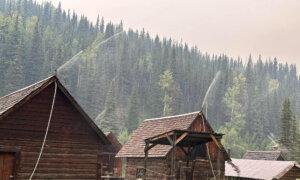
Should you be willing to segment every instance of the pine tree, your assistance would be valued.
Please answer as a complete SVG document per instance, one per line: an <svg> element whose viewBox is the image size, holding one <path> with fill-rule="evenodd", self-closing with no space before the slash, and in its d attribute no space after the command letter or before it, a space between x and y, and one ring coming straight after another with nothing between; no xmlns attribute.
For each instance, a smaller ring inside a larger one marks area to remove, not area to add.
<svg viewBox="0 0 300 180"><path fill-rule="evenodd" d="M136 86L135 86L132 94L130 100L128 115L127 120L125 124L125 125L129 132L130 133L138 127L139 123L139 113L138 96L138 90Z"/></svg>
<svg viewBox="0 0 300 180"><path fill-rule="evenodd" d="M0 12L4 12L5 10L6 4L6 0L0 0Z"/></svg>
<svg viewBox="0 0 300 180"><path fill-rule="evenodd" d="M294 160L300 161L300 149L299 151L300 145L300 128L298 123L294 114L293 114L290 122L291 126L290 133L291 133L290 137L291 145L291 159Z"/></svg>
<svg viewBox="0 0 300 180"><path fill-rule="evenodd" d="M101 129L105 132L110 132L110 131L117 134L119 133L118 120L118 118L116 110L116 106L115 87L116 89L115 83L113 80L110 85L110 87L106 97L105 107L101 114L100 113L96 119L96 121L99 125Z"/></svg>
<svg viewBox="0 0 300 180"><path fill-rule="evenodd" d="M96 31L97 33L100 29L100 18L98 14L95 26Z"/></svg>
<svg viewBox="0 0 300 180"><path fill-rule="evenodd" d="M23 87L24 79L23 77L22 60L24 57L24 45L20 28L20 20L21 22L19 15L16 15L16 18L14 22L14 26L13 30L10 35L8 43L8 47L11 48L9 52L6 53L8 53L7 60L10 60L7 62L8 66L8 67L5 71L4 81L5 87L5 92L7 93L20 88Z"/></svg>
<svg viewBox="0 0 300 180"><path fill-rule="evenodd" d="M28 62L25 65L25 70L26 74L25 78L27 83L33 83L39 80L39 78L42 74L41 70L43 66L44 60L43 54L42 39L41 35L40 30L39 22L37 21L34 27L33 35L31 43L30 53L28 58Z"/></svg>
<svg viewBox="0 0 300 180"><path fill-rule="evenodd" d="M289 150L291 149L291 143L292 145L291 138L291 124L293 117L294 119L293 114L291 110L291 104L289 99L286 99L283 104L282 112L281 117L281 122L280 137L280 141L279 141L281 145L285 148Z"/></svg>
<svg viewBox="0 0 300 180"><path fill-rule="evenodd" d="M105 26L104 22L104 18L102 16L100 24L99 29L101 33L104 33Z"/></svg>

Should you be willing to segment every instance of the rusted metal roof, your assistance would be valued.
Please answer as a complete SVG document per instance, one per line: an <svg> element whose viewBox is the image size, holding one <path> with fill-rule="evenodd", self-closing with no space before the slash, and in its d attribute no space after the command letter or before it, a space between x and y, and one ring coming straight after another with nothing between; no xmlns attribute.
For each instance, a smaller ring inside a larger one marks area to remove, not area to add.
<svg viewBox="0 0 300 180"><path fill-rule="evenodd" d="M243 157L243 159L261 160L284 160L282 156L282 155L281 151L247 151Z"/></svg>
<svg viewBox="0 0 300 180"><path fill-rule="evenodd" d="M144 157L144 152L145 144L144 140L151 137L176 129L179 130L188 130L192 123L198 116L201 113L198 111L196 112L179 115L145 120L132 134L129 140L122 148L117 155L117 157ZM165 145L158 145L149 151L149 157L165 157L171 149L171 146Z"/></svg>
<svg viewBox="0 0 300 180"><path fill-rule="evenodd" d="M259 160L237 159L232 159L232 163L233 163L235 167L233 167L230 163L226 162L225 167L225 176L228 177L236 177L254 179L260 179L267 180L278 179L282 177L290 170L294 167L300 168L298 163L291 161L275 161Z"/></svg>

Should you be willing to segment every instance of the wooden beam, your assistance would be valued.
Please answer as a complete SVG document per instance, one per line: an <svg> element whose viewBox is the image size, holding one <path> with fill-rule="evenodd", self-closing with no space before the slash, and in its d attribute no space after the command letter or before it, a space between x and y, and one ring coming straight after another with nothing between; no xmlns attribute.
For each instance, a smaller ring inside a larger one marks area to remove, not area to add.
<svg viewBox="0 0 300 180"><path fill-rule="evenodd" d="M214 142L215 142L218 147L225 155L226 156L228 156L224 158L226 158L230 160L231 160L231 159L227 153L223 145L216 139L214 135L211 135L211 137L213 141Z"/></svg>
<svg viewBox="0 0 300 180"><path fill-rule="evenodd" d="M188 133L187 132L183 133L175 142L175 146L176 145L182 141L187 135L188 137Z"/></svg>
<svg viewBox="0 0 300 180"><path fill-rule="evenodd" d="M166 135L168 136L166 136L168 140L169 141L171 146L175 145L174 144L174 142L168 134Z"/></svg>
<svg viewBox="0 0 300 180"><path fill-rule="evenodd" d="M213 141L214 142L215 142L219 149L221 150L225 149L224 148L220 143L215 137L214 135L210 135Z"/></svg>
<svg viewBox="0 0 300 180"><path fill-rule="evenodd" d="M147 162L148 156L149 146L149 142L148 141L144 142L146 143L145 146L144 153L145 151L144 165L145 173L144 177L145 175L144 180L148 179L147 178L147 174L146 176L147 172Z"/></svg>
<svg viewBox="0 0 300 180"><path fill-rule="evenodd" d="M152 145L148 145L148 147L145 147L145 151L149 151L150 150L158 144L150 144Z"/></svg>
<svg viewBox="0 0 300 180"><path fill-rule="evenodd" d="M150 142L152 141L156 141L158 139L164 138L170 135L172 132L166 132L168 133L164 133L150 138L146 139L147 140Z"/></svg>
<svg viewBox="0 0 300 180"><path fill-rule="evenodd" d="M186 156L190 155L188 153L184 148L179 146L179 148L183 151Z"/></svg>

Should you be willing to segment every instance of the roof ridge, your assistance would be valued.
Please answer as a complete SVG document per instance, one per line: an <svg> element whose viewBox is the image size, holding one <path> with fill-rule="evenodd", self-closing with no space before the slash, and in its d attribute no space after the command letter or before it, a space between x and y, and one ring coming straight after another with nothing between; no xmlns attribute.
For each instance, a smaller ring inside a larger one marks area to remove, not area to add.
<svg viewBox="0 0 300 180"><path fill-rule="evenodd" d="M283 152L278 150L274 151L270 150L271 151L246 151L249 152L281 152L279 153Z"/></svg>
<svg viewBox="0 0 300 180"><path fill-rule="evenodd" d="M144 122L146 121L150 121L159 120L168 119L172 118L185 116L195 114L195 113L199 113L202 111L194 111L196 112L192 112L183 114L174 115L170 116L159 117L155 118L145 119Z"/></svg>
<svg viewBox="0 0 300 180"><path fill-rule="evenodd" d="M264 162L279 163L292 163L296 165L299 163L296 161L280 161L268 160L262 160L248 159L244 159L232 158L232 160L245 161L254 161L252 162L257 161L263 162L264 161Z"/></svg>
<svg viewBox="0 0 300 180"><path fill-rule="evenodd" d="M5 95L1 97L0 96L0 100L4 98L12 95L22 91L29 88L34 86L38 84L46 81L54 77L55 77L55 75L51 75L53 76L50 76L35 83L29 85L17 90Z"/></svg>

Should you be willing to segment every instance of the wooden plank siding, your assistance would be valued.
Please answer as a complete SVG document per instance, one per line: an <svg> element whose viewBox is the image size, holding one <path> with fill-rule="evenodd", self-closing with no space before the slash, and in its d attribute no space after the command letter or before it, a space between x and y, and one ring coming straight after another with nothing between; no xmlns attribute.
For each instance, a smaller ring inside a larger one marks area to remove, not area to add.
<svg viewBox="0 0 300 180"><path fill-rule="evenodd" d="M147 170L148 168L147 175L147 179L152 180L167 180L168 178L169 171L168 160L165 158L149 158L147 162ZM127 158L126 167L126 175L125 179L128 180L136 180L136 176L137 168L144 167L144 163L143 158Z"/></svg>
<svg viewBox="0 0 300 180"><path fill-rule="evenodd" d="M33 179L96 179L100 176L99 172L100 158L98 157L103 143L94 130L90 126L78 110L76 110L69 100L60 89L58 89L51 123L45 147L39 165ZM19 161L16 171L18 180L27 180L32 172L40 151L45 133L49 116L54 90L54 84L51 84L16 110L0 120L0 149L8 149L12 148L20 150Z"/></svg>
<svg viewBox="0 0 300 180"><path fill-rule="evenodd" d="M168 176L164 175L170 175L171 159L171 151L164 157L152 157L148 158L147 163L147 168L148 170L146 174L148 179L155 180L161 180L168 179ZM223 154L218 147L214 142L209 142L209 152L212 162L214 174L217 176L217 179L224 179L225 167L225 158ZM196 163L195 161L194 179L197 180L199 179L208 180L213 178L212 167L211 169L210 163L207 158L197 158ZM137 167L144 167L144 157L126 157L126 175L125 179L132 180L136 178ZM188 130L199 132L211 132L212 130L209 124L207 124L201 116L197 116L197 117L191 124ZM181 149L177 147L176 150L176 170L178 174L179 163L186 165L187 160L184 153ZM180 180L186 180L185 172L181 173ZM189 162L189 166L190 168L193 162Z"/></svg>
<svg viewBox="0 0 300 180"><path fill-rule="evenodd" d="M284 175L284 176L279 179L281 180L295 180L300 179L300 168L298 167L294 167L289 171Z"/></svg>

